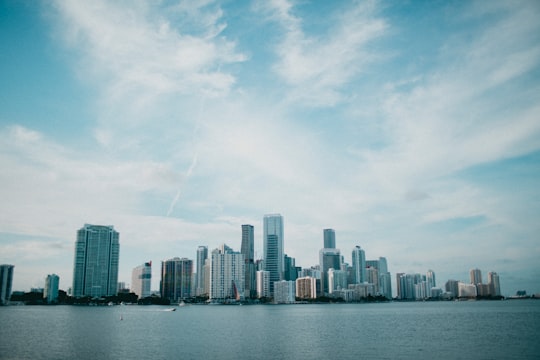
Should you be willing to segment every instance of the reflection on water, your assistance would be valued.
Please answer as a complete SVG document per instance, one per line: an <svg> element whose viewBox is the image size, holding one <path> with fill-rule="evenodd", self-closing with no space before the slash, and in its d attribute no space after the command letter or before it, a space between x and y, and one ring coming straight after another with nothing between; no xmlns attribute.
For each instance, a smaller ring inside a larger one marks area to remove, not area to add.
<svg viewBox="0 0 540 360"><path fill-rule="evenodd" d="M0 307L0 359L133 359L137 358L178 359L210 358L215 359L293 359L366 358L389 359L473 358L482 359L538 359L537 337L540 332L540 301L523 301L359 304L321 305L212 306L196 305L182 307L173 312L158 306L116 306L110 307L42 306Z"/></svg>

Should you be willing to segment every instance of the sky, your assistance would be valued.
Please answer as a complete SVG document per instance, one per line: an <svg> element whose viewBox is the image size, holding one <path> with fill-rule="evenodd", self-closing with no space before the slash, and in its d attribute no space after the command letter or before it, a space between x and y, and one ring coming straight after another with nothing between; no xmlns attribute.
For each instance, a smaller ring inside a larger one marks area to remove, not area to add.
<svg viewBox="0 0 540 360"><path fill-rule="evenodd" d="M387 258L395 293L395 274L435 272L438 287L450 279L469 281L469 270L473 268L499 273L503 294L540 292L540 3L536 1L351 1L265 0L243 1L32 1L0 0L0 264L15 264L13 291L44 286L46 274L58 273L62 290L71 287L76 233L85 223L111 225L120 233L120 280L130 284L132 268L153 260L153 289L159 289L160 262L177 256L195 259L197 246L206 245L211 250L224 243L240 251L242 224L254 224L256 257L262 258L262 223L264 214L280 213L284 218L284 250L302 268L317 265L325 228L333 228L345 261L350 263L352 250L357 244L365 250L367 259Z"/></svg>

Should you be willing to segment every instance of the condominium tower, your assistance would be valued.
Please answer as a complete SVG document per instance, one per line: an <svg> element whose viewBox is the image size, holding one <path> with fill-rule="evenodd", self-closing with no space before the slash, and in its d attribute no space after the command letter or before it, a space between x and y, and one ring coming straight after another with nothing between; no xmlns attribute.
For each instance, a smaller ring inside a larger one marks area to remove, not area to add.
<svg viewBox="0 0 540 360"><path fill-rule="evenodd" d="M254 229L253 225L246 225L241 225L242 233L241 252L244 256L245 268L245 296L252 298L256 297L256 269L254 259Z"/></svg>
<svg viewBox="0 0 540 360"><path fill-rule="evenodd" d="M264 262L265 270L269 272L270 278L270 292L273 296L273 285L275 281L283 280L284 264L284 248L283 246L284 242L283 217L279 214L270 214L264 216L264 236L263 240L264 254Z"/></svg>
<svg viewBox="0 0 540 360"><path fill-rule="evenodd" d="M153 262L149 261L133 269L132 276L131 291L136 294L140 298L145 298L151 296L151 287L152 267L152 263Z"/></svg>
<svg viewBox="0 0 540 360"><path fill-rule="evenodd" d="M352 258L353 278L353 282L357 284L362 283L366 281L366 265L365 254L364 250L362 250L360 246L355 246L352 252Z"/></svg>
<svg viewBox="0 0 540 360"><path fill-rule="evenodd" d="M208 257L208 248L205 246L200 246L197 248L196 267L196 295L199 296L207 294L205 283L207 277L205 273L205 264Z"/></svg>
<svg viewBox="0 0 540 360"><path fill-rule="evenodd" d="M8 303L10 299L12 288L13 277L14 265L9 265L5 264L0 266L0 305L4 305Z"/></svg>
<svg viewBox="0 0 540 360"><path fill-rule="evenodd" d="M161 277L160 290L162 299L163 297L174 303L191 296L191 283L193 268L193 261L189 259L176 257L162 262Z"/></svg>
<svg viewBox="0 0 540 360"><path fill-rule="evenodd" d="M220 248L214 249L211 254L210 269L210 290L209 297L211 300L222 301L229 299L239 300L243 299L245 286L244 283L244 255L231 249L231 248L224 244Z"/></svg>
<svg viewBox="0 0 540 360"><path fill-rule="evenodd" d="M59 289L59 276L55 274L51 274L46 277L45 285L44 290L44 294L43 296L47 303L50 304L54 303L58 301Z"/></svg>
<svg viewBox="0 0 540 360"><path fill-rule="evenodd" d="M119 250L119 233L115 231L113 226L108 226L85 224L83 228L79 229L77 233L77 238L75 246L74 269L72 292L74 297L79 297L86 296L95 297L112 296L117 294L118 284Z"/></svg>

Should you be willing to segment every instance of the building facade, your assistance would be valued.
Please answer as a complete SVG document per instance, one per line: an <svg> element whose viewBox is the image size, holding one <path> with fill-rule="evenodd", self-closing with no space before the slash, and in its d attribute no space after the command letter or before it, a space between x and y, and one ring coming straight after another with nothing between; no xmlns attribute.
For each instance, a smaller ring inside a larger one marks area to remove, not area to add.
<svg viewBox="0 0 540 360"><path fill-rule="evenodd" d="M284 238L283 217L279 214L270 214L264 216L263 222L264 224L263 245L264 249L264 262L265 270L269 272L270 276L270 293L273 294L273 288L274 282L279 281L284 279L283 272L284 274Z"/></svg>
<svg viewBox="0 0 540 360"><path fill-rule="evenodd" d="M206 285L206 279L207 277L205 273L205 267L206 261L208 257L208 248L205 246L200 246L197 248L196 267L196 288L195 295L199 296L203 296L208 294L208 288Z"/></svg>
<svg viewBox="0 0 540 360"><path fill-rule="evenodd" d="M256 282L257 290L257 297L260 298L269 298L271 297L270 290L270 273L264 270L260 270L256 272L256 276L257 280Z"/></svg>
<svg viewBox="0 0 540 360"><path fill-rule="evenodd" d="M160 291L162 298L167 299L173 303L176 303L184 299L191 297L191 283L193 268L193 261L189 259L176 257L162 262L161 274Z"/></svg>
<svg viewBox="0 0 540 360"><path fill-rule="evenodd" d="M233 300L242 300L244 297L244 292L245 286L244 282L245 270L244 256L242 253L233 251L231 248L224 244L219 248L213 250L211 254L210 271L210 291L209 296L210 300L218 301Z"/></svg>
<svg viewBox="0 0 540 360"><path fill-rule="evenodd" d="M112 296L117 294L118 284L119 250L119 233L115 231L113 226L108 226L85 224L83 228L79 229L77 233L77 238L75 246L73 282L72 291L74 297L81 297L86 296L95 297Z"/></svg>
<svg viewBox="0 0 540 360"><path fill-rule="evenodd" d="M327 294L329 293L328 278L328 269L341 270L341 255L339 249L331 248L322 248L319 253L319 262L321 273L321 295Z"/></svg>
<svg viewBox="0 0 540 360"><path fill-rule="evenodd" d="M4 265L0 265L0 305L6 305L9 301L11 296L13 279L14 265L2 264Z"/></svg>
<svg viewBox="0 0 540 360"><path fill-rule="evenodd" d="M476 268L477 269L471 269L470 272L470 283L475 285L483 283L482 280L482 275L481 270Z"/></svg>
<svg viewBox="0 0 540 360"><path fill-rule="evenodd" d="M334 229L324 229L323 232L324 248L336 248L336 244L335 231Z"/></svg>
<svg viewBox="0 0 540 360"><path fill-rule="evenodd" d="M296 296L300 299L316 299L317 295L316 279L308 276L309 277L304 277L296 279Z"/></svg>
<svg viewBox="0 0 540 360"><path fill-rule="evenodd" d="M354 283L358 284L362 283L366 281L366 272L365 274L366 264L365 253L363 249L359 246L355 246L352 252L352 264Z"/></svg>
<svg viewBox="0 0 540 360"><path fill-rule="evenodd" d="M59 288L59 276L55 274L51 274L46 277L46 278L43 297L48 304L52 304L57 302L58 300Z"/></svg>
<svg viewBox="0 0 540 360"><path fill-rule="evenodd" d="M256 288L256 267L254 259L254 226L252 225L246 224L241 226L242 232L241 252L244 256L245 266L245 274L244 278L245 282L245 296L251 298L255 298L257 293Z"/></svg>
<svg viewBox="0 0 540 360"><path fill-rule="evenodd" d="M295 303L296 291L295 281L290 281L282 280L274 284L274 303L281 304L286 304Z"/></svg>
<svg viewBox="0 0 540 360"><path fill-rule="evenodd" d="M488 275L488 284L490 287L490 294L493 296L501 296L501 293L499 275L495 272L489 272Z"/></svg>
<svg viewBox="0 0 540 360"><path fill-rule="evenodd" d="M132 274L131 291L136 294L140 298L145 298L151 296L151 289L152 267L152 262L150 261L136 267L132 270Z"/></svg>

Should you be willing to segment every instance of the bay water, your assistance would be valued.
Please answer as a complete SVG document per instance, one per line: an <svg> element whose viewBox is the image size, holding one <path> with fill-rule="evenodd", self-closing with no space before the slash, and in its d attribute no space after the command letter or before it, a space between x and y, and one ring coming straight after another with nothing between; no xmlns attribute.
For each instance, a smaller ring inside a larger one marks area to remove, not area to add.
<svg viewBox="0 0 540 360"><path fill-rule="evenodd" d="M168 312L171 307L126 305L100 307L84 306L14 306L0 307L0 359L441 359L540 359L540 300L508 300L504 301L430 302L358 304L248 305L187 305Z"/></svg>

